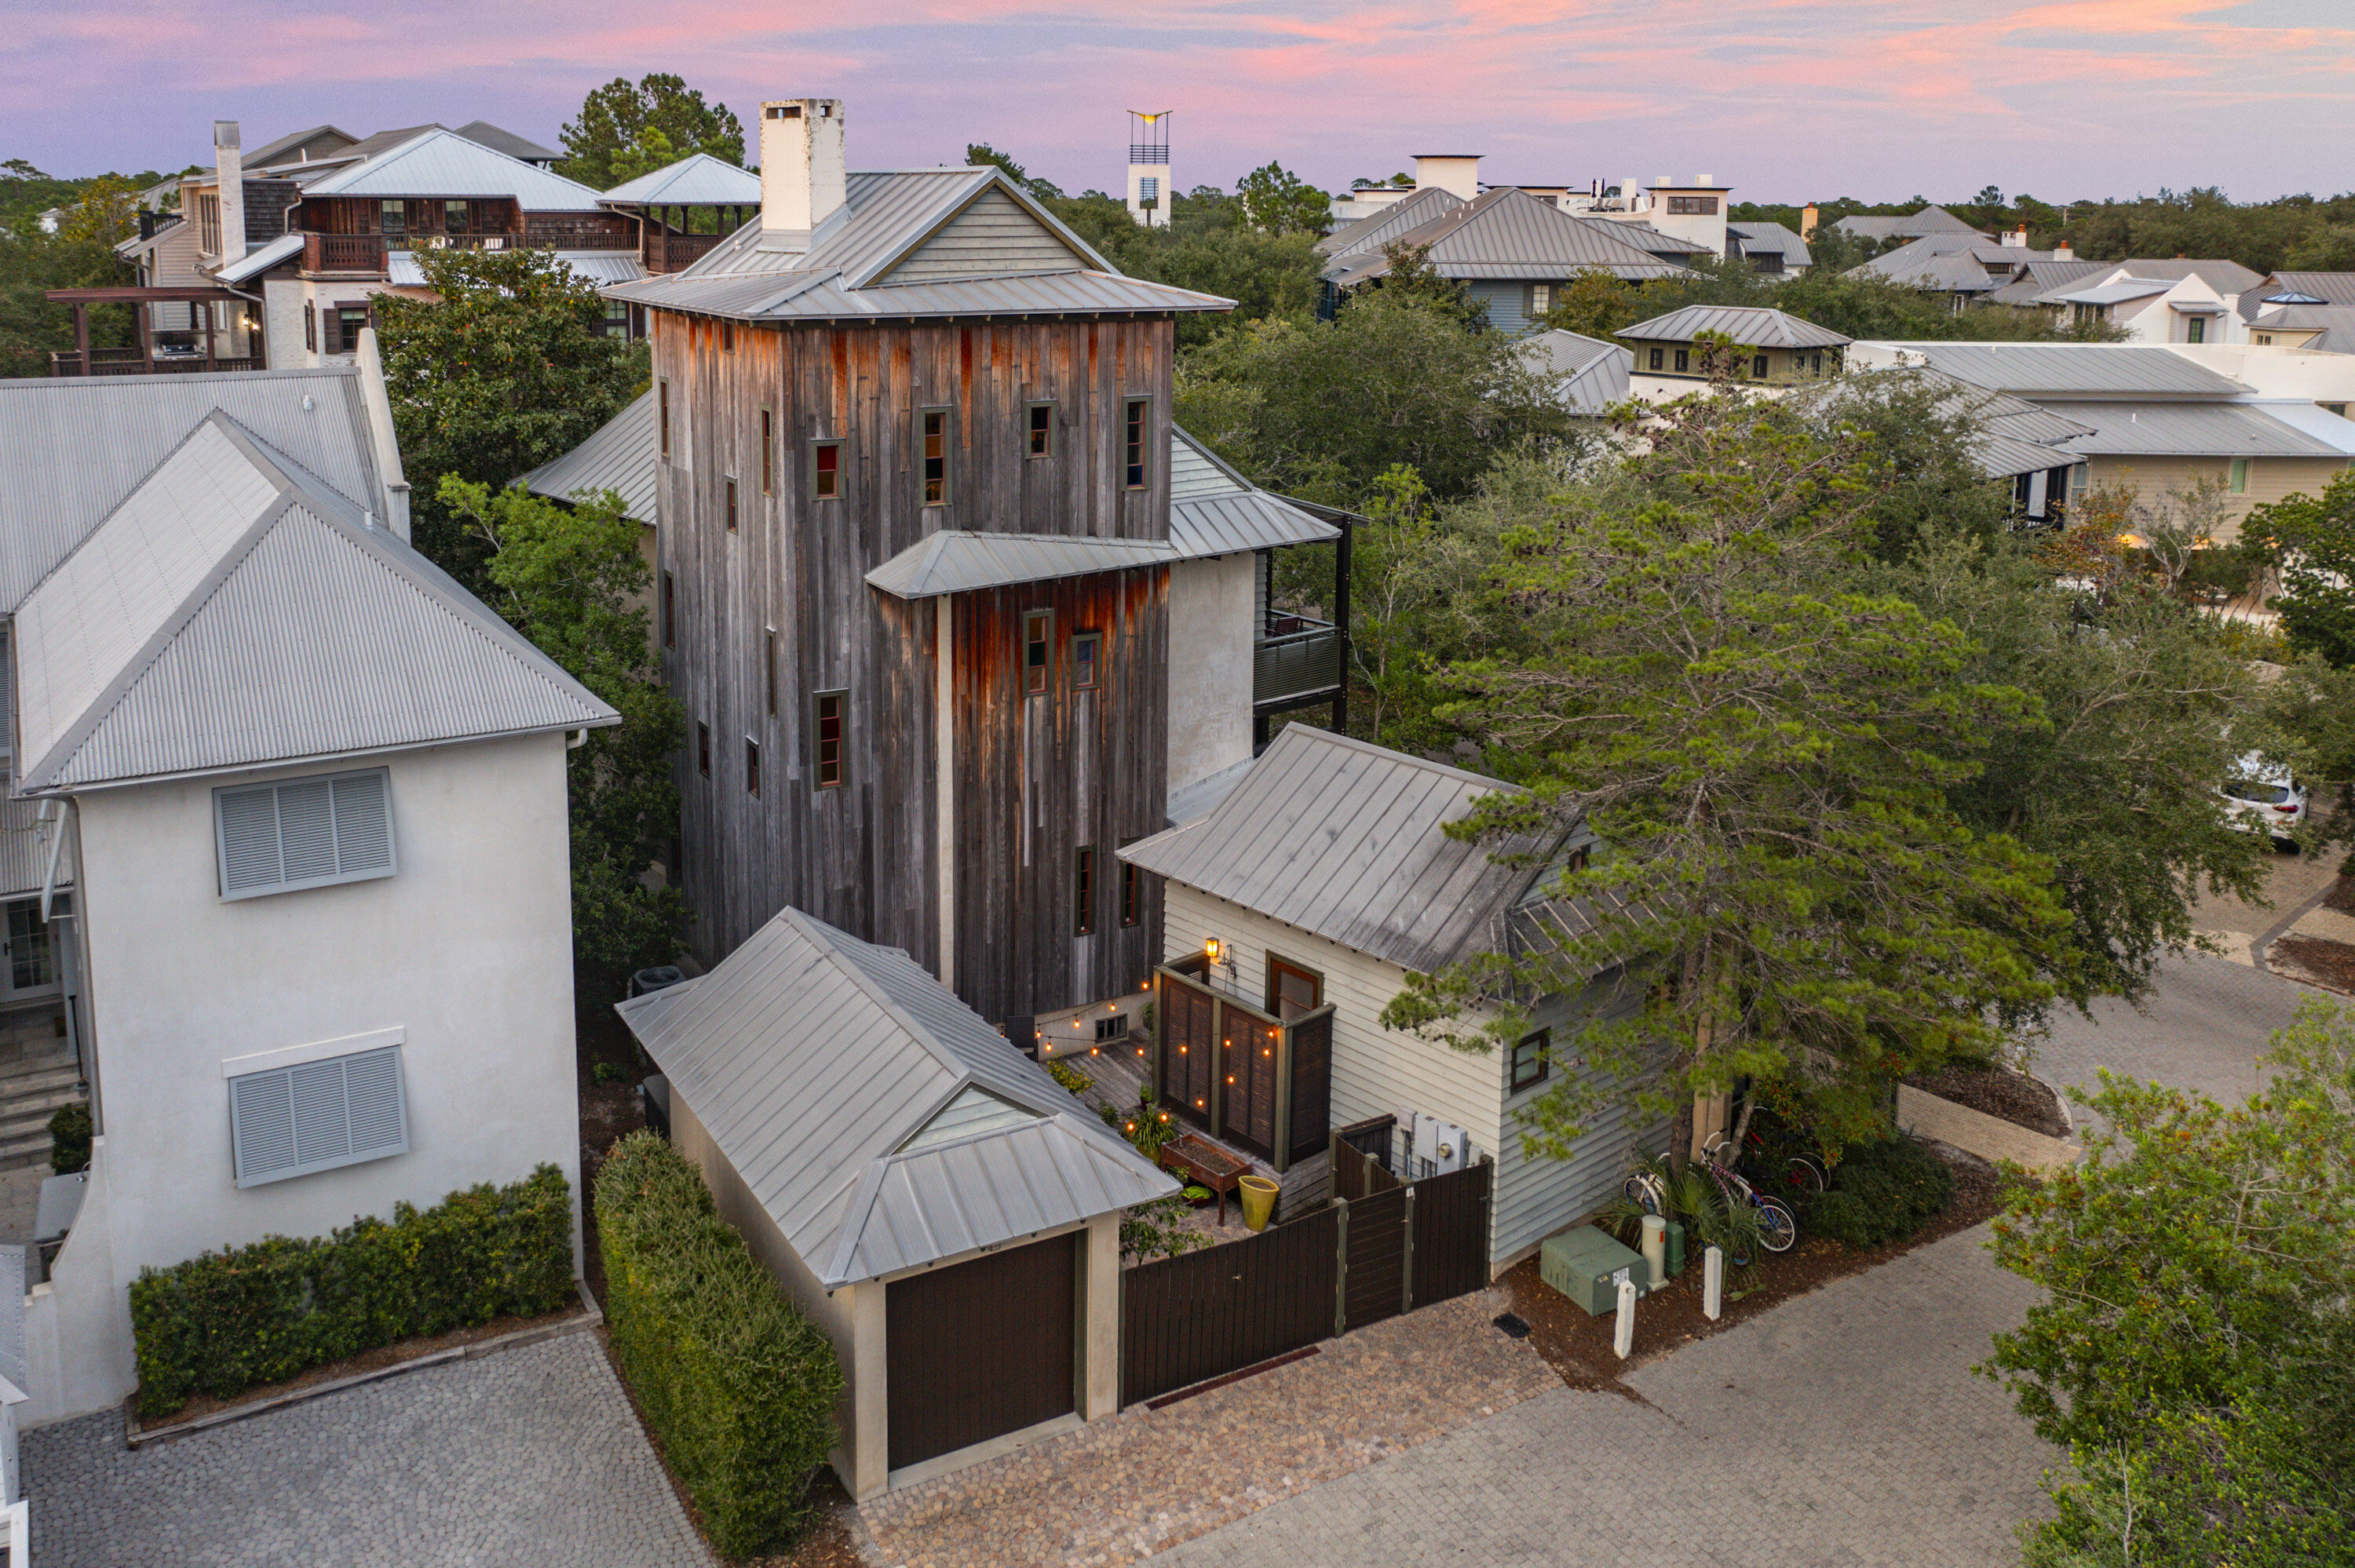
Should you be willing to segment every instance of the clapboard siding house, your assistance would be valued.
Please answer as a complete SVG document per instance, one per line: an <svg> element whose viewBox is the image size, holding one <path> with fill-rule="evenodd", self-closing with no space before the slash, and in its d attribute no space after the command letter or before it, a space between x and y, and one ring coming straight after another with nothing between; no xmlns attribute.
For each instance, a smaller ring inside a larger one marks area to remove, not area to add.
<svg viewBox="0 0 2355 1568"><path fill-rule="evenodd" d="M1295 507L1249 538L1211 537L1199 558L1173 534L1171 394L1174 316L1231 302L1122 276L993 168L847 174L841 104L814 98L763 105L762 215L688 269L607 291L651 316L660 638L669 683L687 710L679 870L705 959L716 962L787 906L916 958L994 1023L1141 992L1157 954L1158 908L1115 875L1114 850L1164 825L1170 781L1172 579L1190 562L1337 535Z"/></svg>
<svg viewBox="0 0 2355 1568"><path fill-rule="evenodd" d="M1280 1019L1331 1006L1329 1127L1392 1115L1434 1120L1467 1133L1475 1150L1496 1160L1489 1256L1497 1273L1532 1253L1546 1236L1590 1213L1617 1190L1631 1147L1665 1148L1667 1128L1635 1128L1616 1111L1601 1116L1566 1160L1542 1158L1527 1150L1519 1113L1569 1074L1585 1071L1566 1045L1573 1021L1597 1012L1619 1020L1643 1005L1643 987L1614 968L1592 976L1582 989L1537 1000L1517 1049L1474 1053L1380 1024L1380 1014L1413 971L1433 972L1477 953L1527 949L1593 930L1594 911L1547 895L1548 873L1593 843L1582 823L1550 843L1529 838L1490 847L1450 839L1444 831L1501 783L1318 729L1287 726L1213 810L1122 852L1122 858L1164 885L1166 963ZM1535 856L1533 864L1499 865L1497 855ZM1167 1023L1156 1050L1171 1047Z"/></svg>

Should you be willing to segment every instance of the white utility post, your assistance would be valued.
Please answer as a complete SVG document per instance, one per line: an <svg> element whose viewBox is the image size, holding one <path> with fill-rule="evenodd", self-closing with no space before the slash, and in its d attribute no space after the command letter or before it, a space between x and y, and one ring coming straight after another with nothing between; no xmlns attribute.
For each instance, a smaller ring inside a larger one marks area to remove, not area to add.
<svg viewBox="0 0 2355 1568"><path fill-rule="evenodd" d="M1618 1359L1625 1360L1631 1355L1635 1329L1637 1291L1632 1279L1623 1275L1618 1285L1618 1300L1614 1339L1614 1352Z"/></svg>
<svg viewBox="0 0 2355 1568"><path fill-rule="evenodd" d="M1712 1245L1706 1249L1704 1256L1703 1307L1704 1316L1713 1321L1720 1318L1721 1310L1724 1263L1723 1253L1719 1246Z"/></svg>

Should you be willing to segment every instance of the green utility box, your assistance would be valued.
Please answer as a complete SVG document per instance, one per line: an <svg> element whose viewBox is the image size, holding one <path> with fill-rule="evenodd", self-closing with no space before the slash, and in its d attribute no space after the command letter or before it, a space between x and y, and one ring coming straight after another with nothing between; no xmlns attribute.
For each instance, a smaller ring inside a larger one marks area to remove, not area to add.
<svg viewBox="0 0 2355 1568"><path fill-rule="evenodd" d="M1666 1226L1666 1267L1668 1277L1673 1278L1680 1275L1686 1264L1686 1229L1680 1223L1671 1222Z"/></svg>
<svg viewBox="0 0 2355 1568"><path fill-rule="evenodd" d="M1648 1268L1642 1255L1593 1225L1572 1227L1545 1240L1540 1249L1540 1277L1543 1282L1596 1316L1617 1310L1616 1277L1623 1270L1642 1293L1648 1287Z"/></svg>

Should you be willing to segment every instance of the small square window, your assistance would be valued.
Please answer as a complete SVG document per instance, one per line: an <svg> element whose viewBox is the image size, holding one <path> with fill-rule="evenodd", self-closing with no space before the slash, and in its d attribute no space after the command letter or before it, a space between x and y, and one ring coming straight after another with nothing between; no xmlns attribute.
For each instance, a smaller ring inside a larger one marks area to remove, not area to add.
<svg viewBox="0 0 2355 1568"><path fill-rule="evenodd" d="M775 487L775 450L773 410L762 408L760 415L761 470L761 488L763 494L773 494Z"/></svg>
<svg viewBox="0 0 2355 1568"><path fill-rule="evenodd" d="M1689 369L1689 350L1678 349L1674 352L1674 370L1678 373L1687 373Z"/></svg>
<svg viewBox="0 0 2355 1568"><path fill-rule="evenodd" d="M948 411L930 410L922 415L922 504L929 506L947 504L950 493L949 456L950 430Z"/></svg>
<svg viewBox="0 0 2355 1568"><path fill-rule="evenodd" d="M846 757L847 691L818 693L813 696L813 771L815 789L824 789L840 787L846 780Z"/></svg>
<svg viewBox="0 0 2355 1568"><path fill-rule="evenodd" d="M1073 634L1071 650L1071 683L1074 690L1095 690L1100 683L1101 633L1091 631Z"/></svg>
<svg viewBox="0 0 2355 1568"><path fill-rule="evenodd" d="M1076 851L1074 878L1075 918L1075 936L1091 936L1094 929L1094 914L1092 904L1094 862L1092 846L1082 846Z"/></svg>
<svg viewBox="0 0 2355 1568"><path fill-rule="evenodd" d="M725 481L725 515L727 531L732 534L739 531L739 519L737 481L732 477L727 477Z"/></svg>
<svg viewBox="0 0 2355 1568"><path fill-rule="evenodd" d="M1125 488L1135 490L1146 488L1147 483L1147 459L1150 404L1147 400L1135 399L1128 402L1125 409L1124 461Z"/></svg>
<svg viewBox="0 0 2355 1568"><path fill-rule="evenodd" d="M1549 1030L1541 1030L1519 1040L1512 1052L1510 1092L1518 1093L1544 1082L1550 1074L1550 1042Z"/></svg>
<svg viewBox="0 0 2355 1568"><path fill-rule="evenodd" d="M1024 693L1029 696L1044 695L1048 691L1050 671L1050 653L1051 611L1034 611L1024 616Z"/></svg>
<svg viewBox="0 0 2355 1568"><path fill-rule="evenodd" d="M1052 455L1053 405L1046 403L1034 403L1028 406L1026 456L1029 458L1046 458Z"/></svg>
<svg viewBox="0 0 2355 1568"><path fill-rule="evenodd" d="M712 765L710 731L709 724L698 720L697 726L698 765L701 777L710 778Z"/></svg>
<svg viewBox="0 0 2355 1568"><path fill-rule="evenodd" d="M1665 351L1659 347L1653 347L1648 352L1648 368L1655 371L1663 370L1665 359Z"/></svg>
<svg viewBox="0 0 2355 1568"><path fill-rule="evenodd" d="M747 792L756 798L761 794L761 747L756 740L747 737L745 744L745 777Z"/></svg>
<svg viewBox="0 0 2355 1568"><path fill-rule="evenodd" d="M812 442L811 494L813 500L821 501L839 498L841 492L841 466L842 444L838 440Z"/></svg>

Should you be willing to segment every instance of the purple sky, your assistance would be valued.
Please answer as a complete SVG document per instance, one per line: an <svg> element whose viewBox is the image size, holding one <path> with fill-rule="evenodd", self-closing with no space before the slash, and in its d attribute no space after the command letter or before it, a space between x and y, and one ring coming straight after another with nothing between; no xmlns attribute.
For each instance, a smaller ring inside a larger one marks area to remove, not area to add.
<svg viewBox="0 0 2355 1568"><path fill-rule="evenodd" d="M616 75L674 70L751 121L760 98L827 94L846 99L854 168L960 163L967 140L987 140L1066 188L1120 188L1127 109L1172 109L1176 182L1222 184L1271 157L1327 187L1401 169L1414 151L1485 152L1484 178L1536 184L1708 172L1752 200L1966 198L1987 183L2051 199L2216 184L2239 199L2355 188L2355 4L2342 0L1275 0L1258 5L1171 0L1139 7L1053 0L870 0L864 5L715 0L687 6L602 0L0 0L0 152L60 175L177 165L209 157L209 120L240 119L247 146L322 122L361 134L398 124L486 119L552 145L586 90Z"/></svg>

